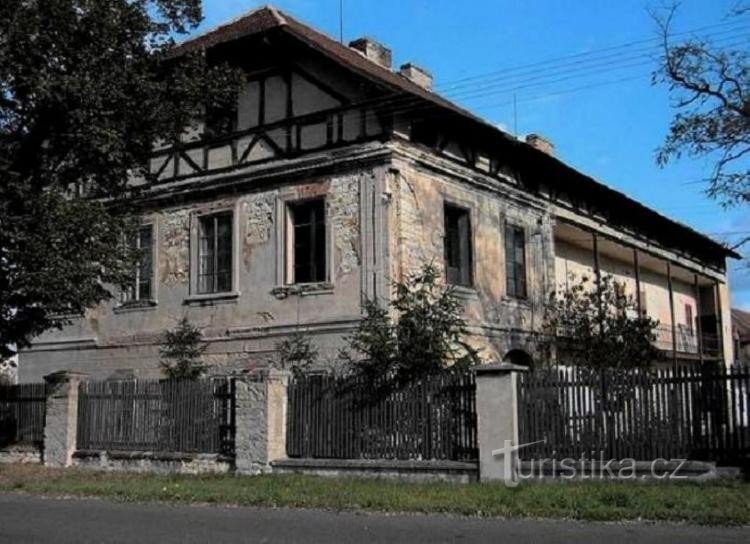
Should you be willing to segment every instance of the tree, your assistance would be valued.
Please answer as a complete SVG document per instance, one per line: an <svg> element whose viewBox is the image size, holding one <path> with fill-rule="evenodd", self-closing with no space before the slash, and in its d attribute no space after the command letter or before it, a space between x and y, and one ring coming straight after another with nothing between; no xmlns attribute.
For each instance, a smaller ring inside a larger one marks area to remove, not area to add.
<svg viewBox="0 0 750 544"><path fill-rule="evenodd" d="M308 336L297 330L290 336L283 339L275 344L275 349L278 355L279 360L279 364L282 369L289 369L295 374L303 372L315 366L318 360L319 353L317 349L310 340Z"/></svg>
<svg viewBox="0 0 750 544"><path fill-rule="evenodd" d="M707 180L709 196L727 205L743 205L750 202L750 66L746 45L721 48L707 40L692 38L678 44L671 43L671 26L677 7L672 6L664 16L653 14L659 29L663 49L660 68L652 76L653 82L667 84L677 110L672 120L666 140L657 153L657 162L662 166L685 153L690 156L710 158L714 161L712 173ZM737 7L730 16L743 16L750 7Z"/></svg>
<svg viewBox="0 0 750 544"><path fill-rule="evenodd" d="M202 356L208 345L202 341L202 334L200 329L190 323L187 317L183 317L176 328L172 331L164 331L164 343L160 351L161 359L160 364L165 375L171 379L198 379L205 373L206 367L202 363Z"/></svg>
<svg viewBox="0 0 750 544"><path fill-rule="evenodd" d="M581 278L572 277L571 286L551 296L545 312L544 329L551 350L555 351L554 359L557 363L593 368L625 368L649 365L660 357L660 352L654 346L658 322L638 312L637 304L634 299L626 294L624 284L615 281L612 276L603 275L598 283L585 276Z"/></svg>
<svg viewBox="0 0 750 544"><path fill-rule="evenodd" d="M439 271L434 265L428 264L404 281L393 283L394 295L387 308L369 299L364 306L365 314L357 329L347 340L348 348L340 354L352 374L363 377L366 384L376 384L384 390L397 389L417 379L451 369L466 368L479 362L478 352L465 342L466 324L463 314L463 304L453 287L441 284Z"/></svg>
<svg viewBox="0 0 750 544"><path fill-rule="evenodd" d="M154 141L174 141L185 128L194 125L206 105L225 104L235 95L238 73L225 66L213 66L200 54L169 57L174 36L187 32L201 20L201 0L3 0L0 4L0 355L11 355L10 344L26 347L33 336L68 323L66 316L83 314L85 309L113 296L113 287L130 280L136 255L121 242L132 232L135 190L132 181L137 176L148 178L146 168Z"/></svg>

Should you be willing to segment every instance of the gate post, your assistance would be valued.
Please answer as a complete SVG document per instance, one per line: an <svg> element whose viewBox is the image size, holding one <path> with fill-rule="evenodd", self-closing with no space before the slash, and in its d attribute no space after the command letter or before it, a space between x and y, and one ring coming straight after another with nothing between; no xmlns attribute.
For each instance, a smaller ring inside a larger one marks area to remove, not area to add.
<svg viewBox="0 0 750 544"><path fill-rule="evenodd" d="M270 461L286 458L287 391L290 375L288 371L272 369L264 372L260 375L237 378L235 390L235 468L239 474L257 474L271 471Z"/></svg>
<svg viewBox="0 0 750 544"><path fill-rule="evenodd" d="M515 485L517 481L516 470L518 456L519 434L517 387L518 372L528 371L527 367L508 363L481 365L476 367L476 393L477 431L479 454L479 481L503 480L507 485Z"/></svg>
<svg viewBox="0 0 750 544"><path fill-rule="evenodd" d="M87 374L73 371L59 371L44 377L46 384L46 392L43 461L46 466L61 467L71 466L73 454L76 450L78 410L79 386L81 382L87 378Z"/></svg>

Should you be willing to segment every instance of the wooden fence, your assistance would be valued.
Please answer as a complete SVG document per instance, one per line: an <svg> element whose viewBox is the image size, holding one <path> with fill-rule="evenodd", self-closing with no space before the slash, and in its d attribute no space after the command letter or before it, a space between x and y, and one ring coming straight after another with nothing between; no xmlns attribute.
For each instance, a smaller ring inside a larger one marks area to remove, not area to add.
<svg viewBox="0 0 750 544"><path fill-rule="evenodd" d="M44 438L44 428L46 400L44 383L34 383L6 386L0 386L0 448L16 444L33 445L42 445Z"/></svg>
<svg viewBox="0 0 750 544"><path fill-rule="evenodd" d="M722 464L737 464L750 454L750 367L693 366L669 369L592 370L579 368L561 368L543 369L521 375L518 382L520 443L524 444L542 440L546 442L522 448L519 453L523 459L568 458L589 458L652 460L659 458L713 461Z"/></svg>
<svg viewBox="0 0 750 544"><path fill-rule="evenodd" d="M362 382L348 378L312 374L295 377L290 383L287 437L287 452L290 457L351 459L458 460L474 460L478 458L475 399L475 382L473 374L446 373L429 379L420 380L400 390L374 398Z"/></svg>
<svg viewBox="0 0 750 544"><path fill-rule="evenodd" d="M234 381L228 378L217 379L190 381L164 380L106 381L100 382L88 381L80 383L79 396L77 449L233 454Z"/></svg>

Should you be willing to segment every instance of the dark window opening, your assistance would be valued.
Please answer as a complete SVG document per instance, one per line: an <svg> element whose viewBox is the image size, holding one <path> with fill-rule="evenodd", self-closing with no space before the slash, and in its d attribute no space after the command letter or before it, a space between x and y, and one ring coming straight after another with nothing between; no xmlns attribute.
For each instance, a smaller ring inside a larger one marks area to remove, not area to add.
<svg viewBox="0 0 750 544"><path fill-rule="evenodd" d="M153 298L152 294L153 274L153 230L151 224L140 228L131 243L139 252L139 257L138 264L134 272L132 282L126 286L123 292L123 302L147 301Z"/></svg>
<svg viewBox="0 0 750 544"><path fill-rule="evenodd" d="M512 297L523 298L527 297L526 274L525 245L525 234L523 228L510 225L506 225L505 232L506 286L507 295Z"/></svg>
<svg viewBox="0 0 750 544"><path fill-rule="evenodd" d="M319 199L290 204L289 209L291 230L290 234L292 266L291 271L291 283L304 283L323 282L327 280L326 250L325 200Z"/></svg>
<svg viewBox="0 0 750 544"><path fill-rule="evenodd" d="M444 211L445 233L445 256L446 278L449 284L465 286L473 285L472 268L471 229L470 216L468 210L445 204Z"/></svg>
<svg viewBox="0 0 750 544"><path fill-rule="evenodd" d="M692 306L689 304L685 304L685 309L686 323L687 331L692 335L694 331L694 327L693 310Z"/></svg>
<svg viewBox="0 0 750 544"><path fill-rule="evenodd" d="M232 213L227 213L199 217L198 264L198 294L227 292L232 290Z"/></svg>

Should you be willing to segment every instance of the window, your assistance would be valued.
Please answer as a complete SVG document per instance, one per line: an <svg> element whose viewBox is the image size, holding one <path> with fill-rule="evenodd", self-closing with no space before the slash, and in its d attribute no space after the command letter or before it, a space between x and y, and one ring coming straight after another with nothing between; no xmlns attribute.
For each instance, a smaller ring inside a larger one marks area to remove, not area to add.
<svg viewBox="0 0 750 544"><path fill-rule="evenodd" d="M692 335L694 331L694 327L693 310L692 306L689 304L685 304L685 314L686 324L688 332Z"/></svg>
<svg viewBox="0 0 750 544"><path fill-rule="evenodd" d="M506 224L505 233L506 286L506 291L508 296L519 298L523 298L527 297L526 276L525 245L525 234L523 228Z"/></svg>
<svg viewBox="0 0 750 544"><path fill-rule="evenodd" d="M323 282L327 280L326 249L325 200L318 199L288 204L287 254L287 283L304 283Z"/></svg>
<svg viewBox="0 0 750 544"><path fill-rule="evenodd" d="M122 301L126 303L140 301L147 301L153 299L153 229L151 225L147 225L140 228L132 241L133 246L140 251L139 263L135 270L132 282L123 291Z"/></svg>
<svg viewBox="0 0 750 544"><path fill-rule="evenodd" d="M199 217L198 262L197 290L199 294L221 293L231 291L232 287L232 223L233 219L231 211L217 214L203 216Z"/></svg>
<svg viewBox="0 0 750 544"><path fill-rule="evenodd" d="M473 283L472 270L471 229L469 210L446 204L444 208L445 248L444 246L446 274L447 283L470 287Z"/></svg>

